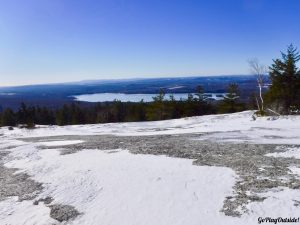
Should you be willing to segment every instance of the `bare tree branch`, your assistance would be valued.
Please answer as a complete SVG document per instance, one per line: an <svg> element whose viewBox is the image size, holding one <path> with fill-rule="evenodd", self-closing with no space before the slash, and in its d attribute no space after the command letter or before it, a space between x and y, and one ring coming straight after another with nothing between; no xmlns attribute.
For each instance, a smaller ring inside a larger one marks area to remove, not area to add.
<svg viewBox="0 0 300 225"><path fill-rule="evenodd" d="M264 100L262 94L262 89L264 85L264 75L266 74L267 70L266 66L260 63L258 59L256 58L252 58L254 59L248 60L248 61L251 71L256 77L259 90L259 96L261 105L257 108L259 108L259 111L263 112L264 110Z"/></svg>

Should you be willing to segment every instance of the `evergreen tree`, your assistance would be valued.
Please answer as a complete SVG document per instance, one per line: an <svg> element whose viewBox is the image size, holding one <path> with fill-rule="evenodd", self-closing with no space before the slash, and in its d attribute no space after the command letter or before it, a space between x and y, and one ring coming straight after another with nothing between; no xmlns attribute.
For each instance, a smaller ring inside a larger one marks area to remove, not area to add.
<svg viewBox="0 0 300 225"><path fill-rule="evenodd" d="M22 102L20 107L18 111L17 112L17 120L19 124L26 124L28 117L28 110L26 104L23 102Z"/></svg>
<svg viewBox="0 0 300 225"><path fill-rule="evenodd" d="M16 118L13 112L10 108L6 108L2 114L1 121L1 125L4 126L15 126L16 124Z"/></svg>
<svg viewBox="0 0 300 225"><path fill-rule="evenodd" d="M200 102L203 102L204 100L204 98L203 93L204 95L204 90L202 86L200 85L199 84L196 88L195 96L197 96L196 100Z"/></svg>
<svg viewBox="0 0 300 225"><path fill-rule="evenodd" d="M20 107L17 113L17 119L16 119L19 124L21 124L25 125L29 128L33 128L35 123L35 119L36 115L35 116L36 111L35 107L31 106L32 107L27 107L27 105L23 102L22 102Z"/></svg>
<svg viewBox="0 0 300 225"><path fill-rule="evenodd" d="M70 125L71 123L71 115L68 105L65 104L61 109L57 111L56 116L56 123L61 126L66 125Z"/></svg>
<svg viewBox="0 0 300 225"><path fill-rule="evenodd" d="M75 104L77 103L72 103L70 107L70 110L69 114L70 112L69 118L70 116L70 124L74 125L79 124L84 124L86 120L85 121L85 116L83 111L78 104L79 103Z"/></svg>
<svg viewBox="0 0 300 225"><path fill-rule="evenodd" d="M228 85L227 92L226 96L225 96L223 101L220 104L219 111L222 113L232 113L236 112L240 110L240 105L238 102L240 92L239 89L238 85L236 83L232 83Z"/></svg>
<svg viewBox="0 0 300 225"><path fill-rule="evenodd" d="M200 85L196 87L196 91L195 96L197 96L198 97L194 99L197 101L196 110L196 114L198 115L202 115L206 114L206 112L210 110L209 107L209 106L205 100L204 99L204 90L202 86Z"/></svg>
<svg viewBox="0 0 300 225"><path fill-rule="evenodd" d="M195 110L196 112L195 107L195 100L193 95L189 93L186 102L185 100L184 115L186 117L194 116L195 114Z"/></svg>
<svg viewBox="0 0 300 225"><path fill-rule="evenodd" d="M146 103L144 103L143 99L138 103L123 103L124 105L123 107L127 110L124 110L124 116L123 121L131 122L136 121L145 121L146 119L146 113L145 111Z"/></svg>
<svg viewBox="0 0 300 225"><path fill-rule="evenodd" d="M40 119L39 122L36 122L37 124L48 125L46 124L51 125L55 124L55 119L53 111L48 109L49 108L43 107L44 108L40 109L39 114Z"/></svg>
<svg viewBox="0 0 300 225"><path fill-rule="evenodd" d="M117 100L114 100L114 101L111 107L112 121L110 122L120 122L124 121L125 115L125 109L124 105L121 101Z"/></svg>
<svg viewBox="0 0 300 225"><path fill-rule="evenodd" d="M137 116L135 121L145 121L146 119L146 112L145 107L146 109L146 104L145 104L143 99L137 104L135 104L136 109L137 113Z"/></svg>
<svg viewBox="0 0 300 225"><path fill-rule="evenodd" d="M169 101L167 102L167 106L168 118L172 119L179 118L180 116L180 101L176 101L176 100L173 94L172 93L169 97Z"/></svg>
<svg viewBox="0 0 300 225"><path fill-rule="evenodd" d="M164 119L166 115L165 106L165 94L163 90L161 88L160 91L158 95L154 97L153 98L154 101L149 105L147 109L146 116L148 120L160 120Z"/></svg>
<svg viewBox="0 0 300 225"><path fill-rule="evenodd" d="M273 63L270 68L270 75L271 85L267 94L268 99L270 103L275 103L278 111L285 113L289 113L291 107L295 107L295 106L299 107L300 103L300 73L299 69L296 64L300 59L299 53L295 47L292 44L288 46L287 53L281 53L281 59L277 59L273 60Z"/></svg>

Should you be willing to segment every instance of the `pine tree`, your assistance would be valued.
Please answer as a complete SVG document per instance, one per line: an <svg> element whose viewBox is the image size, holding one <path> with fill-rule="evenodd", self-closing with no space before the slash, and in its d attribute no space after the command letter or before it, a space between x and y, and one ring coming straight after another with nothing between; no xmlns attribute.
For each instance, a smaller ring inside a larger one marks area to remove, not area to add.
<svg viewBox="0 0 300 225"><path fill-rule="evenodd" d="M222 113L232 113L236 112L240 110L240 105L238 102L239 97L240 93L238 85L236 83L232 83L228 85L227 92L226 96L225 96L223 101L220 104L220 106L219 111Z"/></svg>
<svg viewBox="0 0 300 225"><path fill-rule="evenodd" d="M300 59L300 55L296 48L292 44L288 46L287 53L281 53L281 59L277 59L273 60L273 64L270 68L270 75L271 85L267 95L269 102L276 104L276 109L281 112L286 114L290 112L290 108L295 106L299 107L300 99L300 73L299 69L296 64Z"/></svg>
<svg viewBox="0 0 300 225"><path fill-rule="evenodd" d="M195 114L195 110L196 112L195 108L196 102L193 95L189 93L187 98L185 102L184 113L185 116L187 117L194 116Z"/></svg>
<svg viewBox="0 0 300 225"><path fill-rule="evenodd" d="M147 109L146 116L148 120L160 120L164 119L166 115L165 102L165 94L163 90L161 89L158 95L154 97L153 98L154 101L150 104L149 105Z"/></svg>
<svg viewBox="0 0 300 225"><path fill-rule="evenodd" d="M167 106L168 118L171 119L179 118L180 116L180 108L179 104L180 102L176 100L173 94L172 93L169 97L169 101L167 101Z"/></svg>
<svg viewBox="0 0 300 225"><path fill-rule="evenodd" d="M34 128L35 126L36 118L35 120L36 116L36 108L32 106L28 108L28 111L26 121L26 127L29 128Z"/></svg>
<svg viewBox="0 0 300 225"><path fill-rule="evenodd" d="M17 112L17 120L19 124L26 124L28 117L28 109L25 103L23 102L22 102L20 107L18 111Z"/></svg>
<svg viewBox="0 0 300 225"><path fill-rule="evenodd" d="M195 98L196 103L197 101L196 109L197 115L202 115L206 114L207 111L210 110L208 105L206 101L204 99L204 88L200 85L199 84L196 88L196 91L195 96L197 96L197 98Z"/></svg>
<svg viewBox="0 0 300 225"><path fill-rule="evenodd" d="M22 102L20 107L17 113L17 119L16 119L19 124L27 125L25 126L28 128L33 128L35 125L36 115L36 111L35 107L31 106L32 107L27 107L27 105L23 102Z"/></svg>
<svg viewBox="0 0 300 225"><path fill-rule="evenodd" d="M68 106L68 105L65 104L61 109L57 111L56 116L56 123L61 126L66 125L70 125L71 123L71 115L70 110Z"/></svg>
<svg viewBox="0 0 300 225"><path fill-rule="evenodd" d="M200 85L199 84L196 88L196 91L195 96L197 96L196 100L198 100L200 102L204 101L204 95L203 97L204 91L204 90L202 86Z"/></svg>
<svg viewBox="0 0 300 225"><path fill-rule="evenodd" d="M16 120L15 116L13 112L10 108L6 108L2 114L1 123L2 126L15 126L16 124Z"/></svg>

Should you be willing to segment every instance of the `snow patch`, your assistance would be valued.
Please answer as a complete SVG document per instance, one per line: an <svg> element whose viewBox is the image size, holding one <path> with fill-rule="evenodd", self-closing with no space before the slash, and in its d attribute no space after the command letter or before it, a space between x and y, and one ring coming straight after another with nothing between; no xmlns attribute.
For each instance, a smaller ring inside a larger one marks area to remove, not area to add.
<svg viewBox="0 0 300 225"><path fill-rule="evenodd" d="M45 189L39 198L50 196L55 199L53 204L66 204L74 206L78 211L83 213L79 218L74 220L71 224L99 224L99 220L104 224L126 224L135 225L170 224L174 225L178 224L218 224L231 219L224 216L220 211L226 196L232 194L232 187L235 181L235 173L229 168L198 166L192 165L192 160L149 155L136 155L124 150L110 154L97 150L87 150L67 155L60 155L58 151L53 149L40 150L29 145L17 148L11 153L16 159L7 163L6 166L18 168L32 176L34 180L44 183ZM34 215L36 211L32 210L26 213Z"/></svg>
<svg viewBox="0 0 300 225"><path fill-rule="evenodd" d="M262 202L258 202L248 203L247 207L254 218L263 217L263 218L268 217L276 218L281 217L283 218L288 217L297 217L298 219L299 213L299 208L294 203L300 200L299 190L286 188L285 187L278 189L274 189L260 195L262 197L268 197ZM247 218L247 215L243 216Z"/></svg>
<svg viewBox="0 0 300 225"><path fill-rule="evenodd" d="M300 148L298 147L294 147L296 148L286 148L287 151L283 152L278 152L266 154L266 156L275 157L293 158L300 159Z"/></svg>

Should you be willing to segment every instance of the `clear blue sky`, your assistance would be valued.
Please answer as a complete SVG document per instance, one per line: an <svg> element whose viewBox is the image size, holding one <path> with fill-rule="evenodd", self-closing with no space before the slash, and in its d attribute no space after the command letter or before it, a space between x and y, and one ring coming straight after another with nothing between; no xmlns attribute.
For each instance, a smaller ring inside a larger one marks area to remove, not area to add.
<svg viewBox="0 0 300 225"><path fill-rule="evenodd" d="M184 76L230 74L249 74L247 59L257 57L265 64L270 64L272 59L279 56L280 50L284 50L288 44L293 43L300 48L300 0L294 0L114 0L0 0L0 86L9 85L71 81L91 79L128 78L137 77Z"/></svg>

